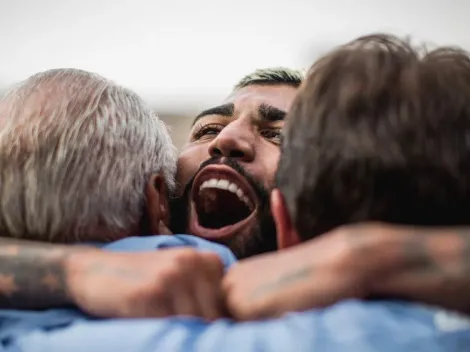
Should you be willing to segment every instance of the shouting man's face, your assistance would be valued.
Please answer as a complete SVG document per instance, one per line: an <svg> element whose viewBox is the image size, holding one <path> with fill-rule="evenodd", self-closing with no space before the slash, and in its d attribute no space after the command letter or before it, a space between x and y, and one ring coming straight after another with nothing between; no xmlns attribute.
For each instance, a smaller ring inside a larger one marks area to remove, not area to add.
<svg viewBox="0 0 470 352"><path fill-rule="evenodd" d="M275 232L269 209L269 192L271 188L280 153L281 132L286 114L297 92L295 87L283 84L278 85L252 85L236 90L220 105L205 111L198 115L193 124L189 141L180 154L178 165L177 181L180 187L173 214L173 229L227 245L240 258L276 249ZM261 227L267 231L260 232Z"/></svg>

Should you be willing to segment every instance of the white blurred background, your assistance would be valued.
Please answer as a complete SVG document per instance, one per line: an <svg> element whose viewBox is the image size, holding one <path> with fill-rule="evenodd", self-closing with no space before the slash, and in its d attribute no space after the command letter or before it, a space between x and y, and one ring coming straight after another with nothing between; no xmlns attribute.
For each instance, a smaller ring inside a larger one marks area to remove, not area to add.
<svg viewBox="0 0 470 352"><path fill-rule="evenodd" d="M173 138L179 147L184 142L189 122L198 111L222 100L241 77L258 68L277 66L307 69L317 56L337 45L361 35L379 31L385 31L404 36L411 35L415 40L439 44L460 45L470 50L470 0L208 0L0 0L0 90L39 71L62 67L73 67L97 72L136 91L173 127Z"/></svg>

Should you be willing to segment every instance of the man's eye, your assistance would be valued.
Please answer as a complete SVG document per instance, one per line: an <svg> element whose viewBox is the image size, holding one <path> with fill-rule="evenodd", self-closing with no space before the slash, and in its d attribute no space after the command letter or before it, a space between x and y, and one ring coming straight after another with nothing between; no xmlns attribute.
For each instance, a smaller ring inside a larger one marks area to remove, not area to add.
<svg viewBox="0 0 470 352"><path fill-rule="evenodd" d="M282 139L281 129L266 129L266 130L262 130L260 133L263 137L273 142L273 143L280 144Z"/></svg>
<svg viewBox="0 0 470 352"><path fill-rule="evenodd" d="M214 136L218 135L218 133L222 130L223 126L219 124L210 124L206 125L196 127L194 132L193 135L193 139L195 140L199 140L205 138L211 138Z"/></svg>

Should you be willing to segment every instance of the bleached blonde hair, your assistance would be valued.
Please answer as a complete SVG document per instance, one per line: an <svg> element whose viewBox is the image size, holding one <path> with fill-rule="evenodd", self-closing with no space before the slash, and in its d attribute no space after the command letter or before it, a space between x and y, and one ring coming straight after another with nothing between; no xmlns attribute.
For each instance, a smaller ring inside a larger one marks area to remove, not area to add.
<svg viewBox="0 0 470 352"><path fill-rule="evenodd" d="M145 203L145 186L151 174L161 172L165 177L169 191L173 190L176 167L176 152L165 125L136 94L97 75L76 69L56 69L35 75L13 88L0 102L0 234L4 236L52 242L73 242L89 240L111 240L127 235L137 227L143 214Z"/></svg>
<svg viewBox="0 0 470 352"><path fill-rule="evenodd" d="M299 87L305 78L305 74L301 71L283 67L275 67L269 68L259 69L250 74L245 76L235 85L234 90L236 90L252 85L278 85L282 84L289 85L295 87Z"/></svg>

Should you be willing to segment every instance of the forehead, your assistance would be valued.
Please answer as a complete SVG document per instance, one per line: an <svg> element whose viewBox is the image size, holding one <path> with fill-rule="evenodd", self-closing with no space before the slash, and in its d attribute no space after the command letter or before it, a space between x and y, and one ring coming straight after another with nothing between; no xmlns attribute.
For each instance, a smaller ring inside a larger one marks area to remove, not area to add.
<svg viewBox="0 0 470 352"><path fill-rule="evenodd" d="M233 103L235 108L235 113L244 110L256 110L262 104L266 104L287 112L290 108L298 90L299 89L288 85L251 85L234 91L223 103Z"/></svg>

